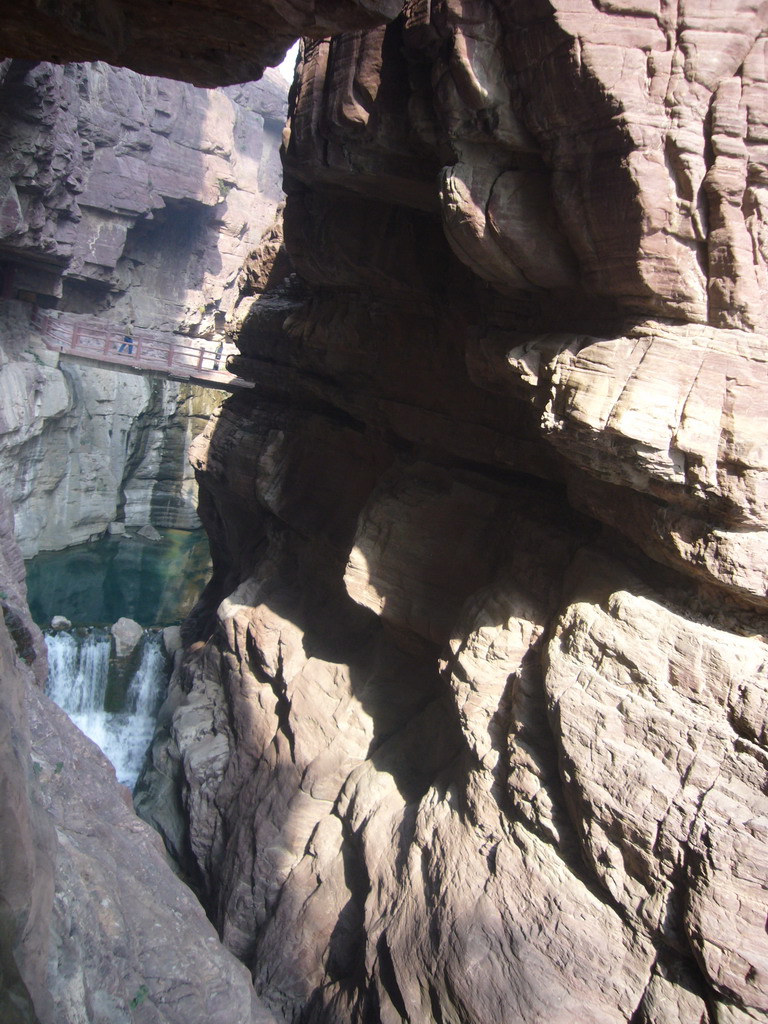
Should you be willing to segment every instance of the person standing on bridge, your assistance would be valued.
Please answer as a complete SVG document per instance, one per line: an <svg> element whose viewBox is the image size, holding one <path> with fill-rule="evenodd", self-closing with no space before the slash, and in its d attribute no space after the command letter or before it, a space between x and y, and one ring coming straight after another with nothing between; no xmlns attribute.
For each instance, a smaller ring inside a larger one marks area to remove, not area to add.
<svg viewBox="0 0 768 1024"><path fill-rule="evenodd" d="M118 350L118 354L126 353L129 355L133 355L133 346L134 344L132 335L133 333L134 321L131 319L126 322L125 333L121 344Z"/></svg>

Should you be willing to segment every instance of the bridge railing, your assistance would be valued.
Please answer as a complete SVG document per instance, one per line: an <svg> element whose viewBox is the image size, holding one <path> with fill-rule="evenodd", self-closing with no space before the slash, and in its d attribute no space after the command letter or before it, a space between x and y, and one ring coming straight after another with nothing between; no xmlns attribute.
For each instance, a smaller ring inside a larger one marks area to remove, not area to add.
<svg viewBox="0 0 768 1024"><path fill-rule="evenodd" d="M166 340L141 329L133 331L130 336L100 321L72 314L38 310L32 319L40 332L47 347L86 358L187 377L230 385L237 378L221 367L223 353L220 347L216 351L179 342L176 336L169 334Z"/></svg>

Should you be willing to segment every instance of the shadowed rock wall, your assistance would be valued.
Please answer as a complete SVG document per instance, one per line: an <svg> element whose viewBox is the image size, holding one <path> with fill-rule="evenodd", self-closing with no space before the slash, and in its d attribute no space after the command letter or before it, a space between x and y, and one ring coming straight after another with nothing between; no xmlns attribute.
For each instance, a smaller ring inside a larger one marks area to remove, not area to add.
<svg viewBox="0 0 768 1024"><path fill-rule="evenodd" d="M191 81L201 86L214 86L259 79L267 66L276 67L298 35L326 36L349 28L365 28L396 17L402 8L401 0L305 0L300 4L253 3L233 0L225 4L204 0L173 0L159 5L153 0L136 2L100 0L69 0L64 4L46 1L43 5L25 1L3 12L0 21L6 54L55 62L102 60L140 72Z"/></svg>
<svg viewBox="0 0 768 1024"><path fill-rule="evenodd" d="M99 317L119 330L121 324L161 334L174 333L212 337L232 306L234 281L244 258L270 223L282 197L278 151L286 110L287 87L281 76L271 70L263 81L211 91L98 63L58 65L6 59L0 62L0 264L6 298L14 291L33 292L42 304Z"/></svg>
<svg viewBox="0 0 768 1024"><path fill-rule="evenodd" d="M0 698L0 791L0 852L3 868L0 884L0 1015L7 1024L72 1024L82 1021L128 1021L137 1017L158 1024L198 1021L272 1023L273 1018L256 998L244 969L223 949L197 901L169 869L157 835L131 812L129 792L115 781L114 771L95 745L40 691L47 672L45 645L27 610L22 558L13 538L11 507L0 491Z"/></svg>

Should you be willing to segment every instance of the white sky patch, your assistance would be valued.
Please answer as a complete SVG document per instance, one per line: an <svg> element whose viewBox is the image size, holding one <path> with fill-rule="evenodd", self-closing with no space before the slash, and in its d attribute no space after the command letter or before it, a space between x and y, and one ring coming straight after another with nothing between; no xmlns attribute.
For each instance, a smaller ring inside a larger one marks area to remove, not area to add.
<svg viewBox="0 0 768 1024"><path fill-rule="evenodd" d="M298 39L288 51L282 63L277 67L277 71L291 84L293 80L295 67L299 44Z"/></svg>

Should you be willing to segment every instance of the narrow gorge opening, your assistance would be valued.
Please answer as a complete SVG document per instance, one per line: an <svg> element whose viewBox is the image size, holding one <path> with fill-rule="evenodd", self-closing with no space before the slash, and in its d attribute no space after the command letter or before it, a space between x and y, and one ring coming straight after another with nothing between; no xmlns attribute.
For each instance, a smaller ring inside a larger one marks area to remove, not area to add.
<svg viewBox="0 0 768 1024"><path fill-rule="evenodd" d="M2 265L0 478L14 504L15 530L26 564L28 598L32 619L44 631L49 668L46 692L111 759L120 782L133 789L149 745L179 643L179 624L194 606L210 575L210 551L196 511L196 483L186 455L189 444L231 385L225 363L233 347L224 330L232 311L239 265L282 199L276 156L288 84L280 78L215 93L98 64L65 67L6 60L0 90L0 161L7 196L0 246Z"/></svg>

